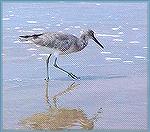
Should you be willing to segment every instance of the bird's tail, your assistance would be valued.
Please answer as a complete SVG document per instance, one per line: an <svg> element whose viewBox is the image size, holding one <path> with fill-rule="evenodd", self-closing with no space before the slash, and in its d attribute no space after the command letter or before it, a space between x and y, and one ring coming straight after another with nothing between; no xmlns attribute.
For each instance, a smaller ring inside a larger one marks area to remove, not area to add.
<svg viewBox="0 0 150 132"><path fill-rule="evenodd" d="M35 35L31 35L19 36L19 40L22 41L32 41L32 40L37 38L42 35L44 34L33 34Z"/></svg>
<svg viewBox="0 0 150 132"><path fill-rule="evenodd" d="M24 36L19 36L19 40L22 42L31 40L32 38L32 36L31 35L28 35Z"/></svg>

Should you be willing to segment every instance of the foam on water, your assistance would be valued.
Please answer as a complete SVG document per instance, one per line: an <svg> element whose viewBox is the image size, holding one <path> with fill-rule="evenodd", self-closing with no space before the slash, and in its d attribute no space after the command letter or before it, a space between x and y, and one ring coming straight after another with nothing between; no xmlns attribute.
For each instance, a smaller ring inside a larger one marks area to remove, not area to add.
<svg viewBox="0 0 150 132"><path fill-rule="evenodd" d="M119 61L122 59L120 58L116 58L106 57L105 60L106 60L110 61L108 60L113 61L111 60L116 61L114 60Z"/></svg>
<svg viewBox="0 0 150 132"><path fill-rule="evenodd" d="M124 41L121 39L113 39L113 41L120 42Z"/></svg>
<svg viewBox="0 0 150 132"><path fill-rule="evenodd" d="M12 14L8 16L10 16L11 17L16 15Z"/></svg>
<svg viewBox="0 0 150 132"><path fill-rule="evenodd" d="M5 28L8 30L10 30L10 28Z"/></svg>
<svg viewBox="0 0 150 132"><path fill-rule="evenodd" d="M136 31L140 29L138 28L132 28L132 30Z"/></svg>
<svg viewBox="0 0 150 132"><path fill-rule="evenodd" d="M65 28L64 30L69 30L69 28Z"/></svg>
<svg viewBox="0 0 150 132"><path fill-rule="evenodd" d="M100 52L103 54L111 54L111 52Z"/></svg>
<svg viewBox="0 0 150 132"><path fill-rule="evenodd" d="M44 58L41 57L36 58L40 61Z"/></svg>
<svg viewBox="0 0 150 132"><path fill-rule="evenodd" d="M56 24L56 26L62 26L60 24Z"/></svg>
<svg viewBox="0 0 150 132"><path fill-rule="evenodd" d="M1 20L5 21L10 20L10 18L4 18Z"/></svg>
<svg viewBox="0 0 150 132"><path fill-rule="evenodd" d="M6 79L3 81L8 82L19 82L19 83L23 81L22 79L18 78L14 78L12 79Z"/></svg>
<svg viewBox="0 0 150 132"><path fill-rule="evenodd" d="M21 43L28 44L32 42L28 41L24 41L20 42L21 41L17 40L12 43Z"/></svg>
<svg viewBox="0 0 150 132"><path fill-rule="evenodd" d="M149 47L143 47L143 49L147 49Z"/></svg>
<svg viewBox="0 0 150 132"><path fill-rule="evenodd" d="M42 28L33 28L32 30L37 31L41 30L40 31L45 29Z"/></svg>
<svg viewBox="0 0 150 132"><path fill-rule="evenodd" d="M38 54L41 56L49 56L49 54Z"/></svg>
<svg viewBox="0 0 150 132"><path fill-rule="evenodd" d="M146 57L142 56L134 56L134 58L141 59L146 59Z"/></svg>
<svg viewBox="0 0 150 132"><path fill-rule="evenodd" d="M34 31L29 31L19 30L19 32L28 33L34 33Z"/></svg>
<svg viewBox="0 0 150 132"><path fill-rule="evenodd" d="M141 42L137 41L130 41L129 43L133 44L137 44Z"/></svg>
<svg viewBox="0 0 150 132"><path fill-rule="evenodd" d="M12 43L22 43L18 40L17 40Z"/></svg>
<svg viewBox="0 0 150 132"><path fill-rule="evenodd" d="M120 26L118 27L113 28L111 29L115 31L120 29L122 27Z"/></svg>
<svg viewBox="0 0 150 132"><path fill-rule="evenodd" d="M11 80L14 81L21 82L23 80L19 78L15 78Z"/></svg>
<svg viewBox="0 0 150 132"><path fill-rule="evenodd" d="M125 34L122 32L117 33L120 35Z"/></svg>
<svg viewBox="0 0 150 132"><path fill-rule="evenodd" d="M106 34L96 34L97 36L104 37L120 37L120 35L116 35Z"/></svg>
<svg viewBox="0 0 150 132"><path fill-rule="evenodd" d="M17 29L17 32L28 33L34 33L34 31L29 31L21 30Z"/></svg>
<svg viewBox="0 0 150 132"><path fill-rule="evenodd" d="M17 30L21 28L19 27L15 27L16 28L13 28Z"/></svg>
<svg viewBox="0 0 150 132"><path fill-rule="evenodd" d="M32 48L30 48L26 50L30 51L36 51L38 49Z"/></svg>
<svg viewBox="0 0 150 132"><path fill-rule="evenodd" d="M27 21L27 23L31 23L34 24L38 22L36 21Z"/></svg>
<svg viewBox="0 0 150 132"><path fill-rule="evenodd" d="M82 28L79 26L74 26L74 28Z"/></svg>
<svg viewBox="0 0 150 132"><path fill-rule="evenodd" d="M127 61L123 61L123 63L133 63L133 61L129 61L125 60Z"/></svg>

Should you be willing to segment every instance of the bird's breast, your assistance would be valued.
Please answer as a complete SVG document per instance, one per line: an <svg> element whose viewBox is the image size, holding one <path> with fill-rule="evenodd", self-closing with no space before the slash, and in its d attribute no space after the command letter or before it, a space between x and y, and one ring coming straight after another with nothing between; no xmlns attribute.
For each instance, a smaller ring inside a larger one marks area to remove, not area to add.
<svg viewBox="0 0 150 132"><path fill-rule="evenodd" d="M80 42L78 45L78 51L80 51L84 49L87 45L89 43L85 42Z"/></svg>
<svg viewBox="0 0 150 132"><path fill-rule="evenodd" d="M60 51L60 55L63 55L72 53L77 52L77 47L75 45L71 45L70 47L66 49L67 48L62 48L58 51Z"/></svg>

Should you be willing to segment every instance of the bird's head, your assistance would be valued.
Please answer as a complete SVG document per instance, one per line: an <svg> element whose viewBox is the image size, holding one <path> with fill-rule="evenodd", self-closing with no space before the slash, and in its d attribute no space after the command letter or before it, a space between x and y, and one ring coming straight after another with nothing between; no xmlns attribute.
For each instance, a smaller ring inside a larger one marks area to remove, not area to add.
<svg viewBox="0 0 150 132"><path fill-rule="evenodd" d="M105 47L101 44L100 43L96 38L94 35L94 31L90 29L89 29L83 33L88 37L88 38L93 40L102 48L103 48Z"/></svg>

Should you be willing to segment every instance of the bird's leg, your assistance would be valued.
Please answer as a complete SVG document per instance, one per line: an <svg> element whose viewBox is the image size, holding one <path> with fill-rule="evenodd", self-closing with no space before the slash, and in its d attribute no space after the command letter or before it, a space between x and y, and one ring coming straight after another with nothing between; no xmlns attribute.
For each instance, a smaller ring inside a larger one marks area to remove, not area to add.
<svg viewBox="0 0 150 132"><path fill-rule="evenodd" d="M49 107L51 107L51 106L48 93L48 85L49 83L46 79L45 82L45 100Z"/></svg>
<svg viewBox="0 0 150 132"><path fill-rule="evenodd" d="M47 71L47 77L48 78L44 79L48 81L49 79L49 72L48 67L50 56L53 54L50 54L47 59L46 61Z"/></svg>
<svg viewBox="0 0 150 132"><path fill-rule="evenodd" d="M57 58L55 58L54 66L59 69L68 74L71 78L75 79L79 79L80 78L74 75L75 74L70 73L67 71L59 67L56 62L57 60Z"/></svg>

